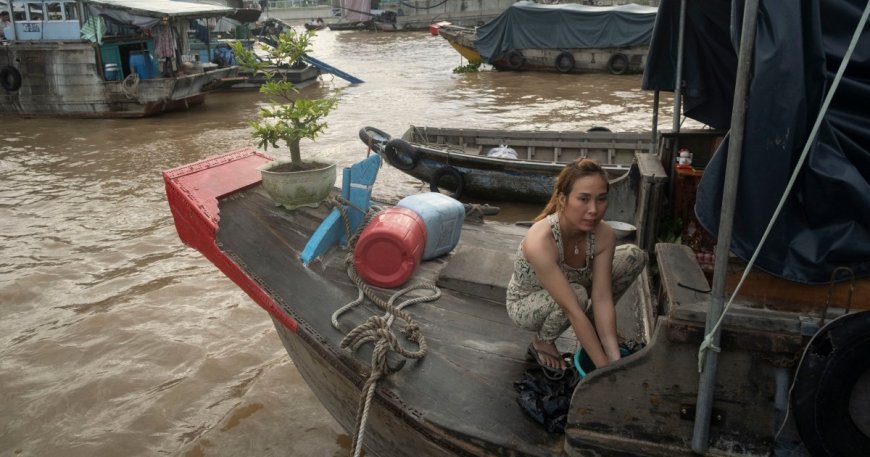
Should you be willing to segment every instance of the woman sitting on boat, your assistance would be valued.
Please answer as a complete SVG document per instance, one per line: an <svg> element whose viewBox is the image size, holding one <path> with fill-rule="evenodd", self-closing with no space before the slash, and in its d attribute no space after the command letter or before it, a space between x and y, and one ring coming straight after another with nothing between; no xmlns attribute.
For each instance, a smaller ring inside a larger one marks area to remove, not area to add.
<svg viewBox="0 0 870 457"><path fill-rule="evenodd" d="M616 246L616 237L610 225L602 223L608 204L609 185L605 171L594 160L581 158L568 165L560 172L548 204L532 225L519 247L513 273L507 291L507 312L516 324L537 333L528 348L528 356L551 374L562 374L567 366L554 341L571 326L579 343L598 368L620 359L616 322L615 304L647 264L647 254L636 246L628 244Z"/></svg>

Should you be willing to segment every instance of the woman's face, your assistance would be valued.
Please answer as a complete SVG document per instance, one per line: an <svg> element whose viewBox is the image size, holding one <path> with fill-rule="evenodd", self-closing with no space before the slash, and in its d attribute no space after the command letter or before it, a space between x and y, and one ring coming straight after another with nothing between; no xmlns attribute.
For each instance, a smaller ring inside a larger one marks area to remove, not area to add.
<svg viewBox="0 0 870 457"><path fill-rule="evenodd" d="M605 179L598 175L583 177L575 180L568 195L561 194L563 212L562 216L568 221L571 226L583 231L591 231L603 218L608 205L607 183Z"/></svg>

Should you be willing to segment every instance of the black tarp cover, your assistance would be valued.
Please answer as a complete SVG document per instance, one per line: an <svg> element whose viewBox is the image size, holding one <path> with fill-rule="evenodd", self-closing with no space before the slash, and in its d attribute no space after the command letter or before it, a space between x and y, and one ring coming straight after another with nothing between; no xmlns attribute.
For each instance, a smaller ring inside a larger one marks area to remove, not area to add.
<svg viewBox="0 0 870 457"><path fill-rule="evenodd" d="M644 46L649 44L657 12L657 8L632 4L608 7L588 6L576 4L542 5L526 1L521 1L512 5L496 18L477 29L476 49L488 63L497 58L510 49L569 49Z"/></svg>
<svg viewBox="0 0 870 457"><path fill-rule="evenodd" d="M748 99L731 248L738 257L750 259L781 197L836 74L864 8L865 0L820 0L784 1L761 0ZM788 199L755 264L760 268L782 278L805 283L828 282L838 266L851 268L858 277L870 276L870 124L870 29L865 28ZM716 127L729 127L736 69L737 32L742 18L742 1L731 10L730 2L720 0L688 1L684 77L687 100L683 114ZM673 91L679 0L662 0L642 88ZM726 140L708 164L698 190L695 210L700 223L713 234L718 233L728 144Z"/></svg>

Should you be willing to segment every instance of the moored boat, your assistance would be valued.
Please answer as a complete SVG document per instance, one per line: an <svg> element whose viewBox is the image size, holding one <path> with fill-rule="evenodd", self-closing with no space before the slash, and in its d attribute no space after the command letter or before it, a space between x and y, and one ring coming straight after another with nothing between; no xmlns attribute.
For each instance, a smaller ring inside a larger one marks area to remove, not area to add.
<svg viewBox="0 0 870 457"><path fill-rule="evenodd" d="M534 424L516 404L513 383L530 367L523 357L527 335L509 321L503 307L504 288L510 275L511 259L525 228L509 224L471 222L464 224L454 252L423 262L414 272L409 283L430 282L441 291L437 300L407 309L423 333L422 350L425 354L377 385L360 440L371 455L561 455L562 437ZM184 242L200 250L271 313L281 339L301 373L331 414L347 429L353 430L361 388L372 372L386 367L369 367L370 348L363 347L357 355L341 347L348 330L379 311L368 302L337 317L338 328L331 323L333 313L357 298L353 278L346 273L345 251L334 244L302 261L324 221L330 220L328 206L289 212L275 206L260 186L257 166L270 160L249 148L165 172L166 188L178 232ZM635 303L651 306L644 282L638 282L626 299L626 334L635 335L642 326L633 319ZM371 181L358 182L352 178L343 191L371 192ZM381 158L374 155L354 166L376 172ZM388 298L393 291L383 289L372 293ZM413 344L402 343L410 353L417 350ZM494 268L479 269L481 262Z"/></svg>
<svg viewBox="0 0 870 457"><path fill-rule="evenodd" d="M326 28L326 24L321 17L315 20L309 21L304 23L303 25L306 30L321 30Z"/></svg>
<svg viewBox="0 0 870 457"><path fill-rule="evenodd" d="M178 33L173 30L188 30L196 20L234 14L233 8L190 2L158 1L145 3L126 0L80 0L60 2L35 1L24 4L0 2L0 9L11 10L12 23L6 28L0 61L3 89L0 93L0 111L29 116L115 117L140 117L201 104L216 81L236 73L235 67L207 71L203 66L197 66L195 56L190 52L187 33Z"/></svg>
<svg viewBox="0 0 870 457"><path fill-rule="evenodd" d="M520 131L410 126L399 139L393 139L386 133L374 128L368 127L360 131L361 140L383 155L388 163L410 175L431 185L433 189L442 186L441 178L450 178L442 184L458 198L463 195L490 201L518 201L543 203L548 200L557 174L563 166L579 157L589 157L597 160L615 179L627 173L639 154L649 153L652 146L652 136L648 133L611 132L601 128L586 132L556 131Z"/></svg>
<svg viewBox="0 0 870 457"><path fill-rule="evenodd" d="M306 257L310 241L325 219L348 219L324 207L289 212L274 205L260 187L256 167L270 159L250 149L177 168L164 174L169 204L181 240L199 250L270 314L283 344L305 380L333 417L372 455L429 457L446 455L615 456L765 455L866 456L870 449L870 294L867 219L851 202L866 199L870 192L830 192L813 179L793 196L800 214L774 232L785 239L761 253L793 272L830 278L830 283L800 283L771 275L750 277L759 293L753 295L726 279L732 264L728 250L742 252L743 243L731 244L729 225L719 235L712 285L691 246L672 243L655 244L655 273L644 274L617 307L625 334L646 343L645 348L587 376L574 388L566 416L565 436L547 433L519 409L511 383L521 378L529 366L522 359L529 336L506 320L503 291L522 232L499 223L465 224L454 251L419 264L410 283L436 283L442 294L434 301L403 305L388 300L396 290L376 289L359 294L346 257L354 248L332 244ZM828 65L845 64L852 48L842 37L842 22L819 34L819 18L840 16L848 27L860 23L849 1L821 3L818 10L793 3L769 3L759 27L759 49L769 50L756 58L751 84L725 69L716 76L751 90L744 107L744 93L720 107L692 104L699 116L712 116L732 126L731 135L741 136L744 124L753 134L727 145L718 135L669 132L652 158L671 165L673 149L691 147L695 169L711 180L725 149L731 161L745 145L750 166L734 166L725 197L737 197L749 186L740 210L755 211L759 203L776 202L784 184L774 177L792 172L805 140L814 145L819 165L833 165L841 173L825 175L852 189L867 189L861 161L849 164L845 157L866 157L865 127L851 123L862 111L868 88L849 80L831 106L822 100L837 93L835 80L824 79ZM787 82L780 72L795 72L778 59L822 50L826 56L803 69L815 83L802 79L788 94L795 103L772 104L784 95L764 86ZM834 111L819 127L826 133L815 141L803 118L784 114L796 111L822 115L829 105ZM850 255L838 258L836 249L814 262L803 261L802 249L848 244ZM849 228L817 239L806 233L792 234L807 225L847 224ZM714 2L687 2L695 16L728 17ZM351 169L342 192L370 193L375 178L357 182ZM733 231L741 239L758 234L770 211ZM375 348L344 337L365 321L382 325L363 335ZM807 42L781 39L772 29L804 36L797 25L810 24ZM668 197L695 198L668 166L675 187ZM701 196L688 204L701 217L712 208ZM699 22L687 36L715 35L708 25ZM817 191L823 194L825 204L800 206ZM358 217L368 204L344 205L343 210ZM361 168L377 170L381 156L373 154ZM662 211L657 217L666 218L669 210L639 204L639 211ZM747 25L740 34L751 44L756 27ZM384 328L395 321L409 341ZM359 297L369 297L354 308L332 316ZM756 160L772 154L779 160L760 167ZM388 346L412 360L401 365L399 354L380 352ZM356 227L334 234L352 240ZM720 224L737 222L723 209ZM659 62L673 62L671 49L666 49ZM800 124L797 129L782 129L780 122ZM862 72L837 72L860 80ZM747 17L754 18L752 2L747 2ZM719 38L738 27L727 24ZM712 51L699 47L696 59ZM810 167L801 170L804 176L817 173ZM781 147L795 135L797 143ZM689 73L687 87L696 83ZM772 118L768 107L779 108ZM672 88L683 87L677 77Z"/></svg>
<svg viewBox="0 0 870 457"><path fill-rule="evenodd" d="M262 36L258 39L238 40L221 40L214 50L216 61L220 67L237 66L237 61L231 43L236 41L253 53L259 62L264 62L268 64L262 71L255 73L248 69L239 68L235 75L222 78L212 87L216 90L239 90L258 89L266 82L270 80L280 80L290 82L299 89L316 83L321 73L319 68L302 60L290 64L286 63L276 64L271 60L269 48L273 47L275 41L273 36Z"/></svg>
<svg viewBox="0 0 870 457"><path fill-rule="evenodd" d="M526 1L521 1L514 4L493 20L476 28L448 27L440 34L462 55L472 63L486 62L501 70L524 70L569 72L597 72L606 71L612 74L638 73L643 71L657 11L656 8L631 4L605 7L574 4L542 5Z"/></svg>
<svg viewBox="0 0 870 457"><path fill-rule="evenodd" d="M476 29L452 25L446 25L439 28L438 34L444 38L458 53L472 64L481 64L483 60L479 52L473 47L476 40Z"/></svg>

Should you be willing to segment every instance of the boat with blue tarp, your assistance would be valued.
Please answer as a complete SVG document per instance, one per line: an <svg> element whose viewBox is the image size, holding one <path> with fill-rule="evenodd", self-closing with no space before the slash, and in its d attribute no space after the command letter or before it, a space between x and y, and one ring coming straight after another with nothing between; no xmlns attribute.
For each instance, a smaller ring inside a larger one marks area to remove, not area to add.
<svg viewBox="0 0 870 457"><path fill-rule="evenodd" d="M546 5L520 0L512 5L496 18L478 27L444 26L440 33L457 51L472 63L488 63L501 70L522 70L557 71L562 73L604 71L614 74L639 73L643 70L657 11L654 7L632 4L609 6L595 6L576 4L556 4Z"/></svg>

